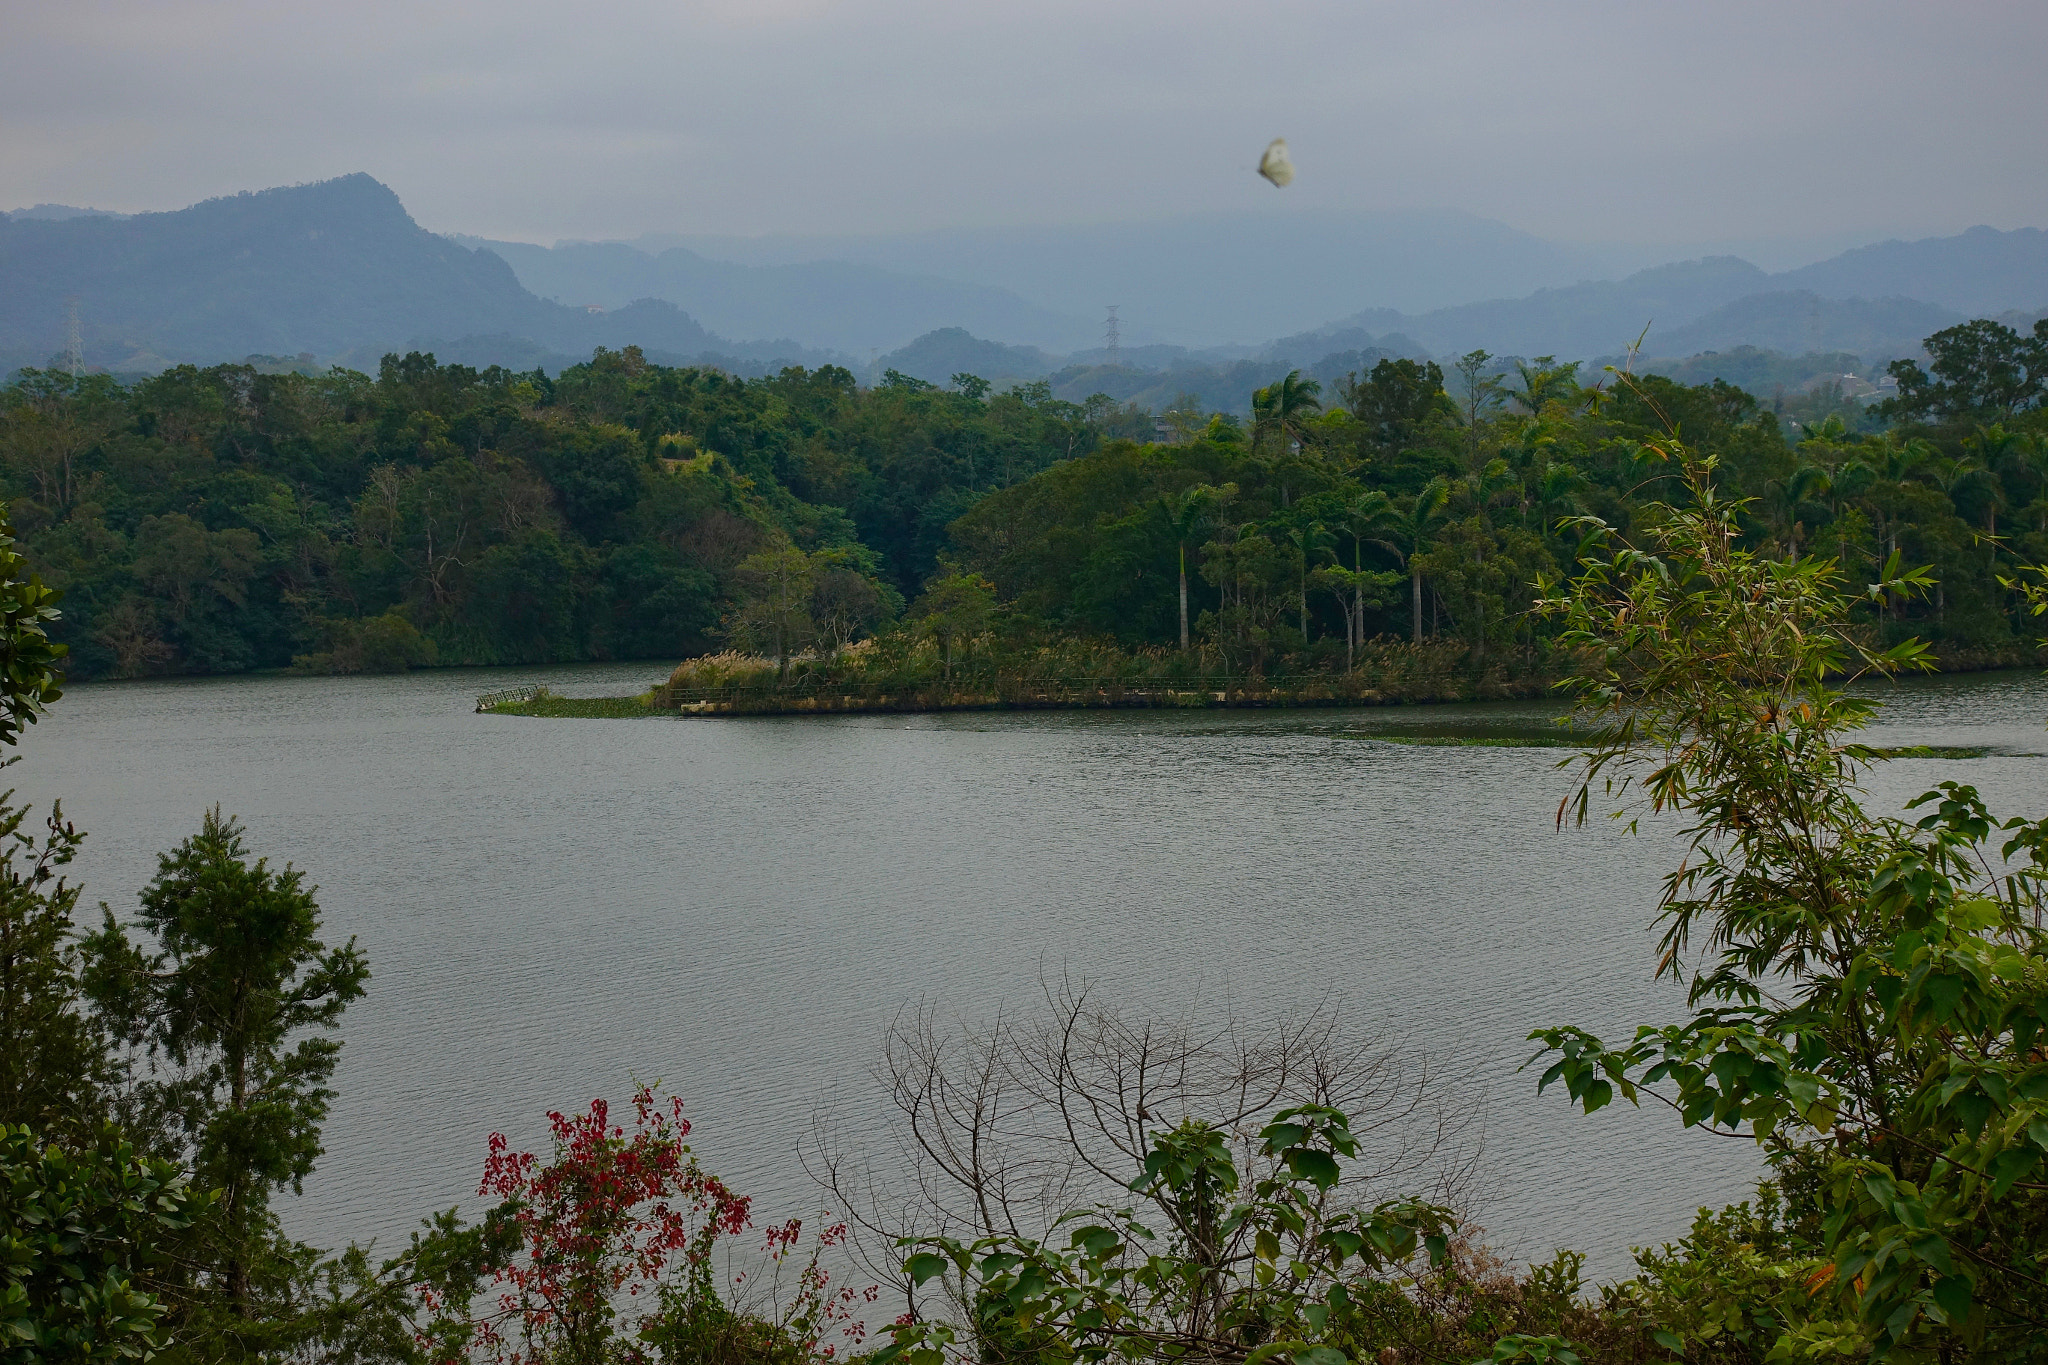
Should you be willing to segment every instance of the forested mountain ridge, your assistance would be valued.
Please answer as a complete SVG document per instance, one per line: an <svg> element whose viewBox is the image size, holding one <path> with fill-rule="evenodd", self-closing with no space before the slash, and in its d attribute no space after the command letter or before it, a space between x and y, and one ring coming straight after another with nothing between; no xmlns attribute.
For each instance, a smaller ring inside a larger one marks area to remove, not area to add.
<svg viewBox="0 0 2048 1365"><path fill-rule="evenodd" d="M210 363L256 353L357 359L371 366L383 350L491 337L560 355L563 364L601 344L631 344L678 359L746 350L711 334L671 303L647 300L622 311L599 315L541 300L522 287L508 264L491 252L471 250L417 226L391 191L365 174L208 201L180 211L123 217L11 218L0 222L0 364L40 366L65 345L68 305L76 300L86 360L97 368L149 372L179 361ZM790 342L770 349L789 361L819 358Z"/></svg>
<svg viewBox="0 0 2048 1365"><path fill-rule="evenodd" d="M1113 639L1124 649L1201 648L1234 672L1339 668L1373 635L1440 638L1484 657L1543 645L1529 612L1535 579L1571 563L1566 517L1586 511L1626 528L1645 499L1672 493L1642 452L1671 422L1720 462L1725 493L1749 499L1744 532L1775 553L1825 553L1864 574L1896 550L1941 580L1931 603L1899 605L1886 624L1973 658L2015 649L2027 632L2002 578L2048 557L2048 323L2025 335L1983 320L1927 338L1933 373L1902 363L1886 431L1845 407L1792 429L1750 395L1720 381L1688 387L1656 376L1585 386L1574 364L1495 365L1471 356L1449 392L1436 364L1384 357L1325 388L1297 372L1251 394L1251 424L1194 406L1151 412L1099 395L1076 405L1040 381L1002 390L963 372L947 390L894 372L872 389L834 366L749 380L604 349L558 378L388 356L377 373L263 374L247 366L182 367L127 387L107 376L30 372L0 392L0 482L30 562L65 594L60 632L81 678L297 666L346 671L419 665L684 656L722 647L836 650L895 621L1006 621L1026 635ZM771 579L782 613L760 626Z"/></svg>

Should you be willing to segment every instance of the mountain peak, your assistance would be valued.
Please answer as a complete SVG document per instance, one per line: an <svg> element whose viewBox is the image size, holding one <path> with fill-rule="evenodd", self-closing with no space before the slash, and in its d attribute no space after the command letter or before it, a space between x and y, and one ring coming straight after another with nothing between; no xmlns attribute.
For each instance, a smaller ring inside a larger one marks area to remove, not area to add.
<svg viewBox="0 0 2048 1365"><path fill-rule="evenodd" d="M393 190L365 172L357 172L327 180L241 193L204 200L186 209L143 216L160 219L183 217L195 225L211 229L225 222L269 222L290 225L316 225L327 230L369 229L421 232Z"/></svg>

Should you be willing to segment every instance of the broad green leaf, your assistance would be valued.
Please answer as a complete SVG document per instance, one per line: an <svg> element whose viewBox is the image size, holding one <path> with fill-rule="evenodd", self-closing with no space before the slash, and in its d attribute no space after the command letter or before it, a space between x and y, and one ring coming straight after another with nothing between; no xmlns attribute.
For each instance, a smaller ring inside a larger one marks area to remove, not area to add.
<svg viewBox="0 0 2048 1365"><path fill-rule="evenodd" d="M1950 1275L1936 1282L1932 1291L1935 1302L1950 1323L1960 1323L1969 1317L1972 1301L1972 1286L1968 1278L1960 1275Z"/></svg>
<svg viewBox="0 0 2048 1365"><path fill-rule="evenodd" d="M1327 1190L1338 1182L1341 1172L1335 1159L1328 1153L1312 1149L1294 1148L1287 1151L1286 1156L1289 1166L1300 1176L1309 1180L1320 1189Z"/></svg>
<svg viewBox="0 0 2048 1365"><path fill-rule="evenodd" d="M944 1272L952 1264L947 1257L929 1252L913 1254L906 1262L904 1268L914 1285L921 1285Z"/></svg>
<svg viewBox="0 0 2048 1365"><path fill-rule="evenodd" d="M1316 1346L1292 1356L1294 1365L1351 1365L1350 1357L1340 1350L1325 1346Z"/></svg>

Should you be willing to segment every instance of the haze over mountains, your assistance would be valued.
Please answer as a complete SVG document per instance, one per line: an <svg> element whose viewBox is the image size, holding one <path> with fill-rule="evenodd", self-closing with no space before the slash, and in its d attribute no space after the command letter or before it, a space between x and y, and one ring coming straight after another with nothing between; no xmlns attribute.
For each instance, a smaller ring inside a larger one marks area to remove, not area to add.
<svg viewBox="0 0 2048 1365"><path fill-rule="evenodd" d="M43 365L62 350L74 298L89 364L131 371L265 354L371 367L384 350L426 348L467 363L559 368L602 346L640 345L657 360L713 362L743 373L836 360L873 379L888 367L941 384L961 369L999 380L1046 377L1144 401L1265 381L1279 364L1322 370L1387 354L1612 356L1649 327L1644 354L1671 358L1755 346L1791 354L1849 352L1873 361L1913 352L1927 333L1973 315L2029 320L2048 307L2048 234L2033 228L1870 245L1775 273L1730 255L1654 266L1614 279L1589 279L1615 252L1552 243L1459 213L1234 215L1100 226L962 231L865 238L663 239L542 246L433 235L415 224L391 190L363 175L209 201L175 212L121 216L40 205L0 219L0 366ZM1102 302L1121 303L1125 345L1115 356L1102 351Z"/></svg>
<svg viewBox="0 0 2048 1365"><path fill-rule="evenodd" d="M754 278L826 261L901 277L973 282L1038 313L975 313L980 300L958 299L958 314L938 322L1063 352L1101 343L1106 303L1121 306L1127 341L1207 348L1254 342L1331 318L1335 299L1417 311L1614 274L1616 252L1551 243L1499 223L1452 211L1348 214L1313 211L1224 214L1111 224L949 230L888 236L730 238L650 236L628 243L561 243L552 249L463 238L503 254L533 291L569 302L624 303L652 280L647 264L673 269L701 261L723 271L751 267ZM896 342L867 326L839 343L859 349Z"/></svg>

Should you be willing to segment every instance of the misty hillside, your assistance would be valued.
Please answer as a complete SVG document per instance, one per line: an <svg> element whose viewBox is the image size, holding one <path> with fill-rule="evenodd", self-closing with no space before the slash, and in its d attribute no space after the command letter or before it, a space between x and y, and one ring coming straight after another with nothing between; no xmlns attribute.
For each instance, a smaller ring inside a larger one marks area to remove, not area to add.
<svg viewBox="0 0 2048 1365"><path fill-rule="evenodd" d="M706 328L732 336L794 336L812 345L863 355L949 325L1064 351L1096 343L1102 331L1098 317L1069 317L1032 304L1007 290L836 260L753 266L709 259L682 246L651 254L624 243L570 243L551 247L455 236L462 244L486 249L506 259L528 291L563 304L616 308L637 299L656 298L682 303Z"/></svg>
<svg viewBox="0 0 2048 1365"><path fill-rule="evenodd" d="M1553 354L1570 358L1619 353L1647 329L1648 352L1671 355L1750 344L1795 353L1834 350L1893 356L1912 354L1929 332L1976 315L2048 309L2048 233L2029 228L2006 233L1975 228L1957 236L1860 248L1804 268L1772 274L1731 256L1647 268L1618 281L1592 282L1413 315L1383 308L1367 309L1331 326L1401 332L1437 354L1459 354L1482 347L1498 354Z"/></svg>
<svg viewBox="0 0 2048 1365"><path fill-rule="evenodd" d="M129 215L88 207L84 208L50 203L42 203L25 208L0 212L0 218L35 221L58 221L80 217L102 217L116 219L126 219Z"/></svg>
<svg viewBox="0 0 2048 1365"><path fill-rule="evenodd" d="M708 258L758 266L834 260L1000 288L1043 308L1091 321L1090 338L1100 339L1106 305L1119 304L1126 343L1162 342L1198 347L1243 343L1301 330L1342 310L1376 306L1419 311L1611 276L1656 261L1626 252L1553 243L1493 220L1451 210L1356 213L1293 209L1275 205L1272 210L1097 224L948 229L884 236L736 238L652 236L637 244L651 250L680 245ZM1053 344L1021 333L997 333L1009 340Z"/></svg>
<svg viewBox="0 0 2048 1365"><path fill-rule="evenodd" d="M1490 298L1597 276L1608 253L1554 244L1496 222L1454 212L1347 215L1306 211L1228 215L1100 225L952 230L876 237L681 238L656 234L633 242L526 244L457 237L505 256L529 291L567 304L604 303L648 296L678 301L712 329L732 335L791 335L805 342L863 353L949 326L1063 353L1101 344L1107 304L1119 305L1126 341L1206 348L1294 331L1329 314L1332 298L1407 309Z"/></svg>
<svg viewBox="0 0 2048 1365"><path fill-rule="evenodd" d="M1967 319L1964 313L1906 297L1827 299L1807 290L1754 293L1728 303L1685 325L1653 333L1659 353L1685 355L1751 346L1792 354L1828 351L1852 352L1867 356L1899 356L1917 353L1920 340L1938 330Z"/></svg>
<svg viewBox="0 0 2048 1365"><path fill-rule="evenodd" d="M878 368L943 385L955 374L966 373L994 381L1030 380L1040 378L1063 366L1062 359L1033 347L1011 345L977 338L961 327L936 329L881 358Z"/></svg>
<svg viewBox="0 0 2048 1365"><path fill-rule="evenodd" d="M1456 354L1482 347L1499 354L1587 357L1617 353L1649 328L1648 345L1676 353L1698 336L1711 349L1741 344L1905 355L1932 329L1967 316L2048 306L2048 232L1976 228L1953 237L1877 244L1775 275L1733 255L1655 265L1617 279L1587 279L1593 252L1558 247L1496 223L1459 214L1330 215L1305 212L1067 228L978 229L871 238L647 238L636 244L497 245L532 290L570 300L579 287L595 302L646 294L673 300L730 333L772 330L819 346L895 345L916 321L1056 351L1072 350L1092 298L1119 302L1126 340L1193 335L1242 344L1284 331L1307 339L1297 353L1320 357L1312 337L1345 332L1400 336L1388 350ZM1141 345L1126 346L1125 363L1161 371L1220 346ZM1300 328L1346 296L1374 305L1308 334ZM1402 312L1405 301L1460 295L1470 301ZM904 294L882 306L872 297L887 280ZM922 276L860 274L915 263ZM1819 304L1744 301L1798 294ZM900 339L861 343L858 335L885 336L894 324ZM950 299L972 287L988 291L984 297ZM808 285L809 302L789 297Z"/></svg>
<svg viewBox="0 0 2048 1365"><path fill-rule="evenodd" d="M1847 251L1825 261L1772 276L1774 289L1808 291L1828 299L1903 297L1919 300L1968 316L2048 306L2048 232L2031 227L2002 232L1981 225L1956 236L1907 242L1890 241Z"/></svg>
<svg viewBox="0 0 2048 1365"><path fill-rule="evenodd" d="M41 365L65 347L68 301L76 299L87 360L114 369L147 369L178 361L215 362L254 353L374 358L384 350L441 343L445 352L502 349L575 359L599 345L639 344L650 352L677 358L760 351L716 338L673 303L649 300L603 315L544 301L522 287L508 264L491 252L471 250L417 226L392 191L368 176L357 176L212 200L179 211L131 216L14 214L0 224L0 363ZM793 343L769 347L796 359L807 354Z"/></svg>

